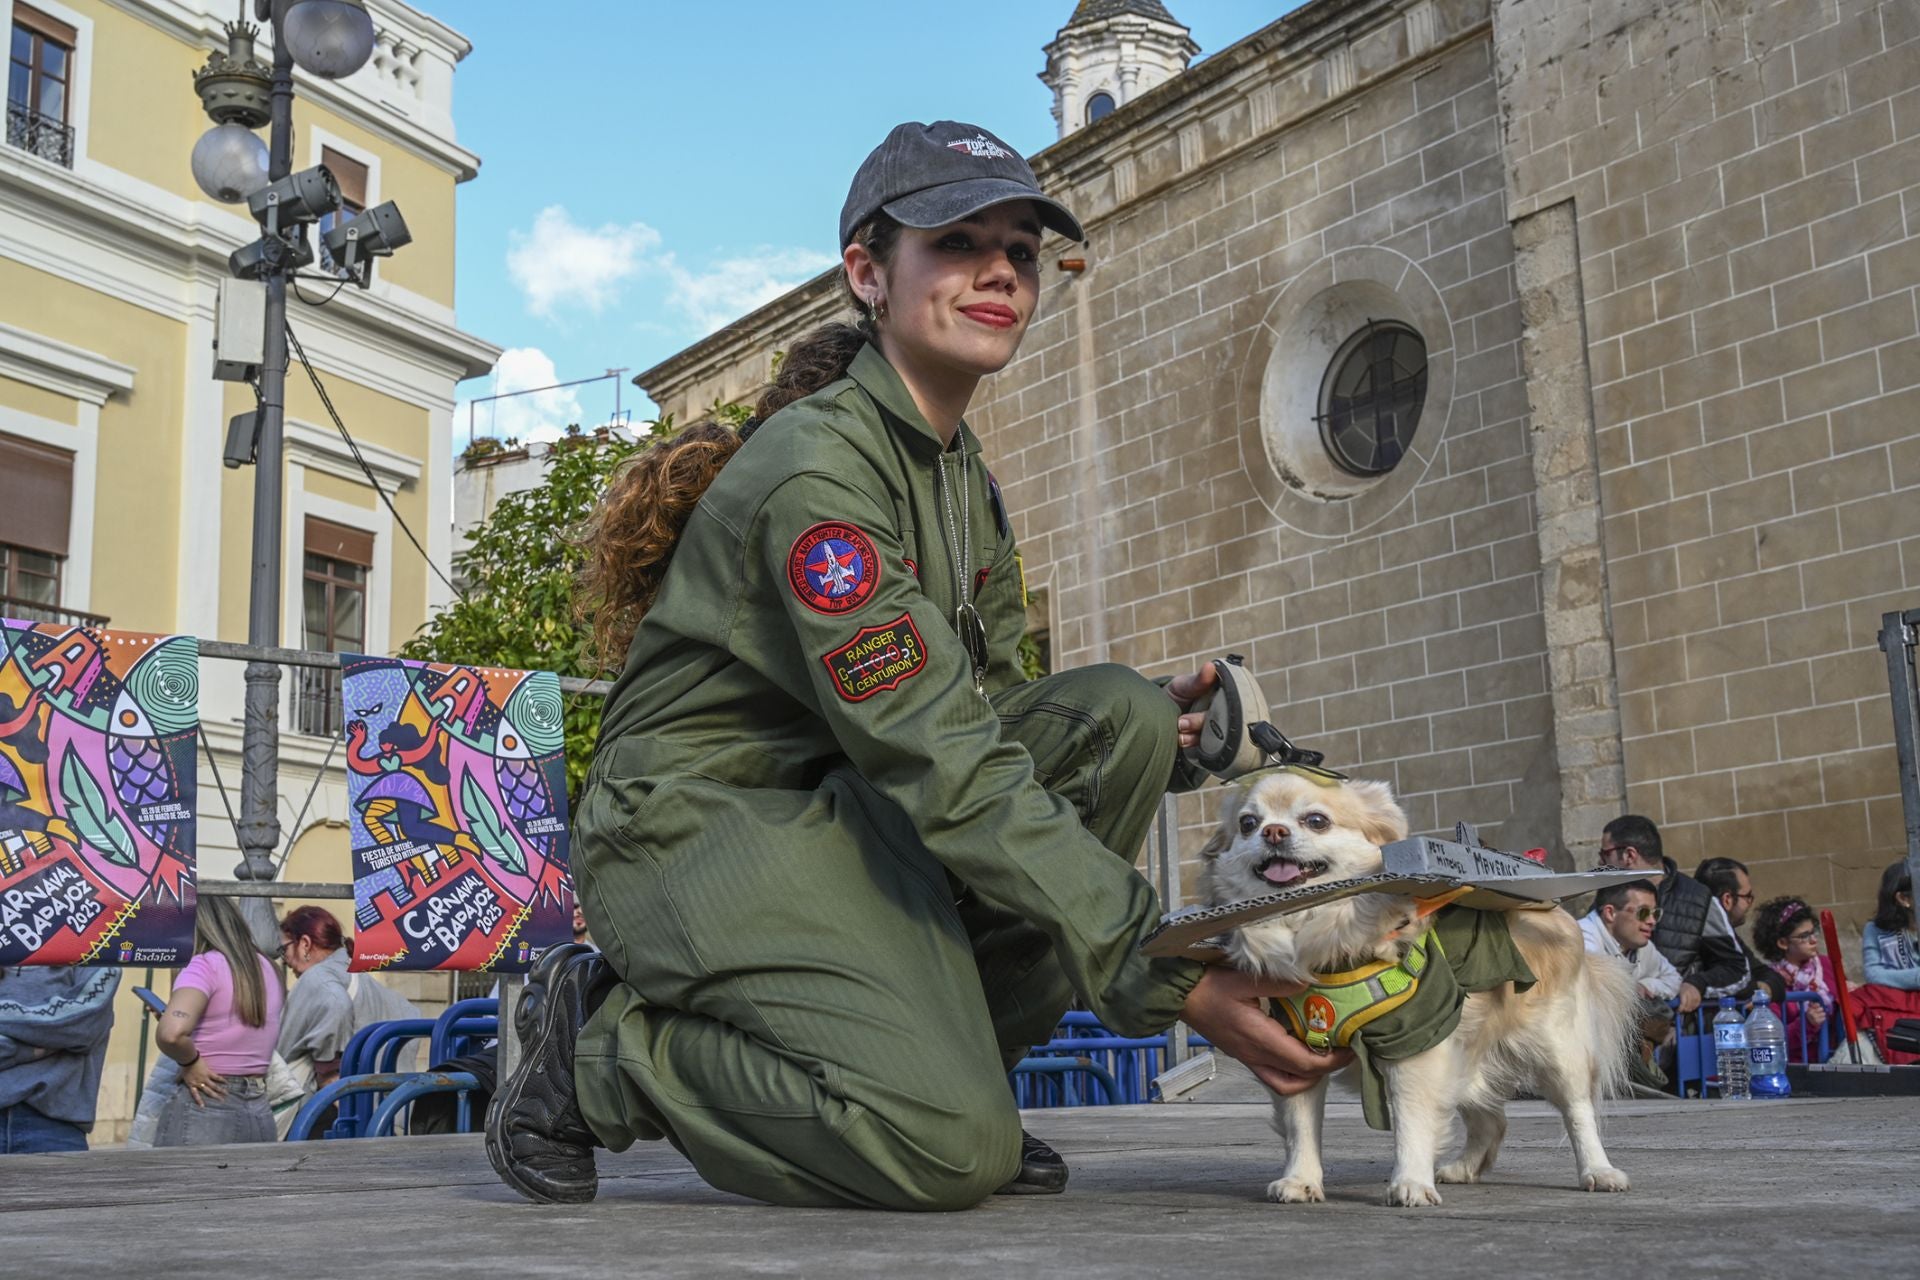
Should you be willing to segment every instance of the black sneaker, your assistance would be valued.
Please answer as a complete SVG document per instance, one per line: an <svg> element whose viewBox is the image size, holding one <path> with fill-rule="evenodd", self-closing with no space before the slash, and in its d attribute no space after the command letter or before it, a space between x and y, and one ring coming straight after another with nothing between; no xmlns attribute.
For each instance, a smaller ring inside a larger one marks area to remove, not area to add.
<svg viewBox="0 0 1920 1280"><path fill-rule="evenodd" d="M996 1195L1048 1195L1063 1193L1070 1173L1062 1157L1044 1141L1022 1130L1021 1168L1015 1177L996 1191Z"/></svg>
<svg viewBox="0 0 1920 1280"><path fill-rule="evenodd" d="M532 968L514 1023L521 1054L517 1069L492 1098L487 1117L485 1146L491 1163L503 1181L532 1202L581 1203L592 1201L598 1189L593 1150L598 1143L580 1112L574 1078L575 1047L581 1029L616 979L598 950L584 944L572 943L549 949Z"/></svg>

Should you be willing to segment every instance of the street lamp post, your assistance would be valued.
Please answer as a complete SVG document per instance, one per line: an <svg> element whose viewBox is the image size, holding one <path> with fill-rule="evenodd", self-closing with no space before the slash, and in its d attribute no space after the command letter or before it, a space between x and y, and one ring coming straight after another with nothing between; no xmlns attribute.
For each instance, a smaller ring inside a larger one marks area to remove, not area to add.
<svg viewBox="0 0 1920 1280"><path fill-rule="evenodd" d="M296 177L292 174L294 74L295 63L326 79L350 75L366 62L373 48L373 26L361 0L255 0L255 17L272 24L273 40L270 70L252 57L253 28L243 19L228 28L229 50L212 56L195 83L216 126L194 149L194 174L202 189L218 201L245 201L267 231L262 240L233 255L234 272L263 282L265 312L251 460L255 463L248 643L258 648L277 647L281 640L284 409L288 353L286 302L290 279L313 256L306 244L306 223L321 216L315 199L338 206L338 189L323 169ZM241 810L237 833L244 859L234 872L241 881L273 879L281 826L277 816L280 667L257 659L246 666ZM278 928L266 899L242 899L256 937L269 946L278 942ZM263 122L270 125L264 174L258 175L257 137L251 132ZM357 280L364 288L370 277L364 269Z"/></svg>

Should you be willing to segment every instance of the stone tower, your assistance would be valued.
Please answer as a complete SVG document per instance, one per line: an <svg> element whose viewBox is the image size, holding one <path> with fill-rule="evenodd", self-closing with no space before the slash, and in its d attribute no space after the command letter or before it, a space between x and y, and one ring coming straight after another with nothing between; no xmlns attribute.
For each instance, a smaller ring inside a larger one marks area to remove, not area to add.
<svg viewBox="0 0 1920 1280"><path fill-rule="evenodd" d="M1053 113L1063 138L1184 71L1200 47L1159 0L1080 0L1071 18L1045 50L1048 65L1039 77L1055 94Z"/></svg>

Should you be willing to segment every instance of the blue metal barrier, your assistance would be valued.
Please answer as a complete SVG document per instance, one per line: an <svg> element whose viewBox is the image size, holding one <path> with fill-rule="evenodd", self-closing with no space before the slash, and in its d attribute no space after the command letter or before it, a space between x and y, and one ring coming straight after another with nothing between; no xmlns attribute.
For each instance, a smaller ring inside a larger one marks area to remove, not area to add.
<svg viewBox="0 0 1920 1280"><path fill-rule="evenodd" d="M440 1014L434 1025L430 1042L428 1066L459 1056L466 1046L456 1044L457 1037L475 1038L497 1036L498 997L481 997L456 1001ZM482 1027L472 1020L482 1018L491 1020L493 1025Z"/></svg>
<svg viewBox="0 0 1920 1280"><path fill-rule="evenodd" d="M380 1132L380 1116L387 1111L377 1096L398 1086L391 1082L439 1078L425 1073L400 1072L399 1059L409 1045L420 1039L428 1040L426 1067L469 1053L475 1042L498 1036L498 999L490 996L454 1002L435 1019L402 1019L372 1024L355 1033L341 1056L341 1076L302 1106L301 1117L313 1110L304 1127L296 1116L296 1131L308 1133L326 1106L338 1101L337 1117L324 1135L329 1138L352 1138ZM464 1088L459 1099L457 1132L471 1132L471 1106ZM429 1089L425 1092L444 1092L448 1089ZM345 1083L355 1087L335 1089ZM409 1101L420 1092L409 1093ZM296 1139L290 1129L289 1141Z"/></svg>
<svg viewBox="0 0 1920 1280"><path fill-rule="evenodd" d="M403 1089L408 1091L398 1106L391 1097L375 1114L372 1132L390 1133L394 1116L401 1106L426 1093L457 1091L464 1095L478 1084L469 1073L375 1073L337 1079L320 1090L301 1107L286 1138L290 1142L305 1141L312 1137L313 1129L322 1114L337 1103L344 1119L348 1103L355 1098L380 1093L399 1094ZM355 1137L357 1132L341 1133L338 1122L324 1137Z"/></svg>
<svg viewBox="0 0 1920 1280"><path fill-rule="evenodd" d="M1050 1077L1059 1077L1063 1100L1056 1104L1024 1103L1020 1105L1049 1105L1072 1106L1094 1104L1077 1101L1068 1076L1072 1074L1084 1075L1086 1079L1098 1085L1105 1095L1105 1104L1112 1105L1119 1101L1119 1087L1111 1073L1088 1057L1034 1057L1024 1058L1013 1070L1013 1075L1033 1077L1038 1081Z"/></svg>
<svg viewBox="0 0 1920 1280"><path fill-rule="evenodd" d="M1064 1015L1052 1041L1034 1048L1010 1074L1010 1082L1020 1107L1076 1106L1143 1103L1152 1100L1152 1082L1167 1066L1169 1036L1123 1037L1109 1032L1091 1012L1073 1011ZM1188 1044L1200 1050L1209 1047L1205 1039L1190 1035ZM1098 1081L1101 1097L1083 1086L1081 1080ZM1053 1062L1058 1066L1033 1065Z"/></svg>
<svg viewBox="0 0 1920 1280"><path fill-rule="evenodd" d="M369 1135L374 1137L391 1136L397 1117L419 1097L437 1093L454 1092L458 1093L456 1124L456 1132L471 1132L471 1109L470 1092L478 1086L477 1077L465 1072L429 1072L406 1075L388 1094L373 1116Z"/></svg>

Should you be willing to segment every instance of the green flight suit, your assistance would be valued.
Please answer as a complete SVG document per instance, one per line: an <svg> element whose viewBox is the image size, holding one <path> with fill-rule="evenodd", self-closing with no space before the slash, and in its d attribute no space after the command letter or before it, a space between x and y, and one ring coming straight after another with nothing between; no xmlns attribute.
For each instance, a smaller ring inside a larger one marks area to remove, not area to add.
<svg viewBox="0 0 1920 1280"><path fill-rule="evenodd" d="M693 514L605 709L600 745L575 822L574 871L589 927L622 980L581 1034L575 1071L586 1121L610 1148L665 1135L713 1186L781 1204L943 1209L974 1205L1017 1172L1021 1127L1004 1071L1029 1045L1047 1038L1076 990L1111 1029L1152 1034L1171 1024L1202 969L1189 961L1144 959L1135 947L1160 916L1154 891L1130 866L1162 795L1176 779L1175 705L1162 689L1122 666L1093 667L1023 683L1017 658L1025 595L1012 534L966 427L946 451L885 359L867 347L843 380L771 417L724 468ZM954 623L961 528L991 653L983 699Z"/></svg>

